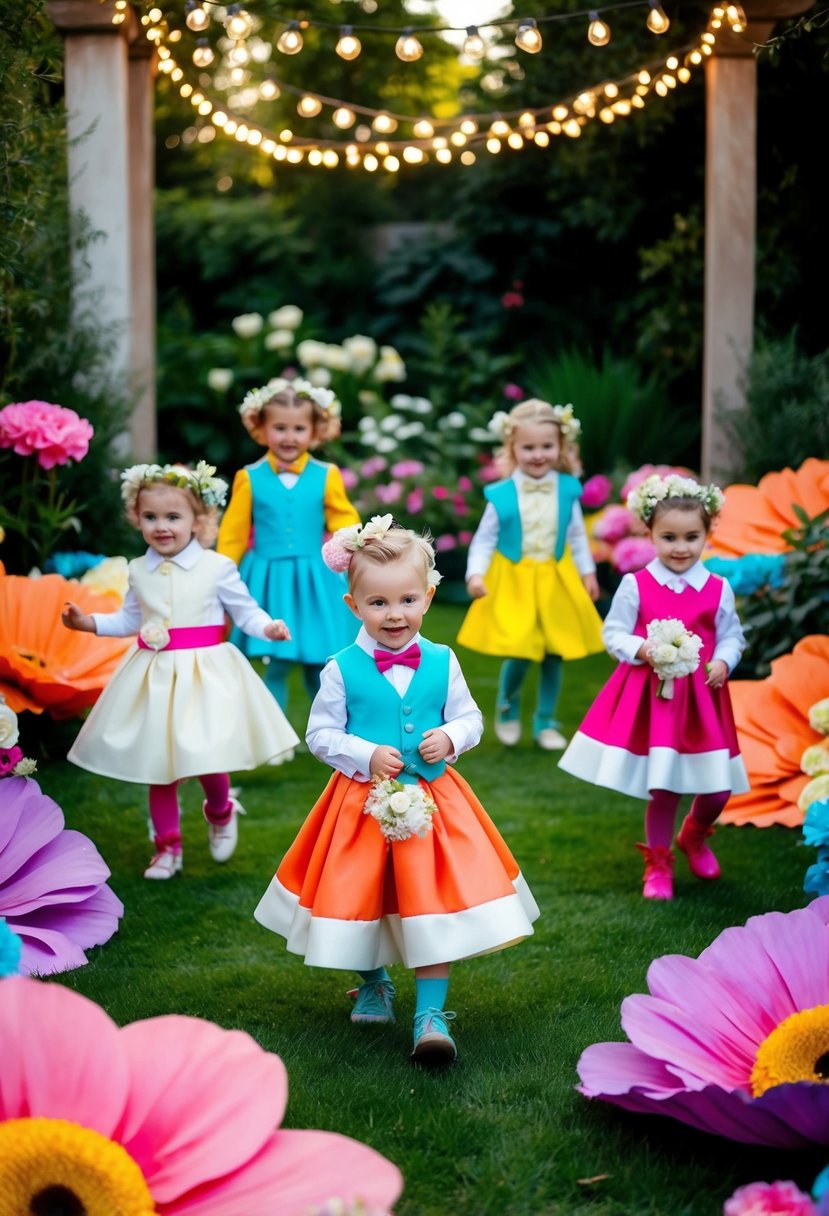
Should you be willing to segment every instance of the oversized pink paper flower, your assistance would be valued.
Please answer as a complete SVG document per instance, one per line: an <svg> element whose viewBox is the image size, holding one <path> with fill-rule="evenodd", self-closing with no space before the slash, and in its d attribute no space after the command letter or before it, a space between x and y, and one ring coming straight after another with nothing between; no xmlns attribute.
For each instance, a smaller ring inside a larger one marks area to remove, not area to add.
<svg viewBox="0 0 829 1216"><path fill-rule="evenodd" d="M613 544L630 535L633 529L634 516L624 505L612 504L605 509L593 524L593 535L597 538Z"/></svg>
<svg viewBox="0 0 829 1216"><path fill-rule="evenodd" d="M26 402L9 404L0 410L0 448L11 448L20 456L36 455L38 463L45 469L65 464L71 459L79 461L86 455L94 432L92 425L71 409L42 401L33 400Z"/></svg>
<svg viewBox="0 0 829 1216"><path fill-rule="evenodd" d="M85 950L104 943L116 932L124 905L106 884L111 873L92 841L79 832L65 829L62 809L42 791L34 778L18 776L4 778L0 783L0 915L23 942L21 966L22 973L52 974L86 964Z"/></svg>
<svg viewBox="0 0 829 1216"><path fill-rule="evenodd" d="M632 995L623 1000L620 1019L629 1041L594 1044L583 1052L578 1064L581 1092L636 1112L665 1114L696 1128L738 1141L784 1147L829 1145L829 959L829 895L790 913L773 912L749 919L745 925L725 929L697 959L672 954L654 960L648 971L649 995Z"/></svg>
<svg viewBox="0 0 829 1216"><path fill-rule="evenodd" d="M276 1216L308 1216L336 1200L342 1212L361 1204L373 1216L387 1212L402 1190L398 1169L366 1145L329 1132L280 1129L288 1092L284 1064L248 1036L193 1017L161 1016L118 1028L96 1004L61 986L12 977L0 982L0 1040L3 1044L3 1068L0 1074L0 1192L6 1212L47 1211L50 1191L64 1200L61 1210L104 1216ZM71 1050L67 1050L67 1027L71 1027Z"/></svg>
<svg viewBox="0 0 829 1216"><path fill-rule="evenodd" d="M776 1181L771 1183L755 1182L739 1188L724 1205L723 1216L816 1216L816 1207L809 1195L804 1194L792 1181Z"/></svg>

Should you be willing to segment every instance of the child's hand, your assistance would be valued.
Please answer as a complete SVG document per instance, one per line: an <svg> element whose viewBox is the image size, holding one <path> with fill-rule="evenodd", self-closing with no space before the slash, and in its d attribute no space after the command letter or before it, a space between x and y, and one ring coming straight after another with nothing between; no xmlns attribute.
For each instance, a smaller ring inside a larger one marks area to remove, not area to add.
<svg viewBox="0 0 829 1216"><path fill-rule="evenodd" d="M705 682L707 686L716 689L720 688L727 682L729 671L727 664L721 660L715 660L705 666L707 674Z"/></svg>
<svg viewBox="0 0 829 1216"><path fill-rule="evenodd" d="M654 667L654 663L652 657L652 648L650 643L644 642L636 653L636 659L644 663L646 663Z"/></svg>
<svg viewBox="0 0 829 1216"><path fill-rule="evenodd" d="M595 573L587 573L582 576L582 582L590 597L594 603L598 600L600 593L599 585Z"/></svg>
<svg viewBox="0 0 829 1216"><path fill-rule="evenodd" d="M276 619L271 621L265 628L265 635L268 640L277 641L291 640L291 635L289 630L284 621L280 619Z"/></svg>
<svg viewBox="0 0 829 1216"><path fill-rule="evenodd" d="M435 763L443 759L454 750L452 741L446 732L439 728L431 728L423 733L423 740L419 746L418 750L423 759L428 763Z"/></svg>
<svg viewBox="0 0 829 1216"><path fill-rule="evenodd" d="M372 755L370 763L370 771L372 775L384 778L394 778L403 770L403 761L400 752L394 747L387 745L381 745L376 748Z"/></svg>
<svg viewBox="0 0 829 1216"><path fill-rule="evenodd" d="M487 591L482 574L474 574L467 580L466 585L468 593L472 599L482 598L487 595Z"/></svg>
<svg viewBox="0 0 829 1216"><path fill-rule="evenodd" d="M95 622L92 616L83 612L78 606L71 602L67 602L61 616L62 623L68 628L79 631L97 633Z"/></svg>

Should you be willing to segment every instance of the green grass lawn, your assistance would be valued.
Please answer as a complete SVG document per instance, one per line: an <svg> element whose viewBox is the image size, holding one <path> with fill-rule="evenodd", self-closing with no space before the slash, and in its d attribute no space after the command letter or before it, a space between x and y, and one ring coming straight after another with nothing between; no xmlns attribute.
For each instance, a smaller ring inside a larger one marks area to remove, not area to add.
<svg viewBox="0 0 829 1216"><path fill-rule="evenodd" d="M63 806L68 825L92 836L113 871L111 884L127 906L120 932L83 967L59 980L101 1004L119 1024L172 1011L246 1030L287 1065L290 1087L286 1126L332 1129L369 1143L401 1167L406 1185L396 1216L549 1216L560 1214L699 1216L716 1214L737 1185L757 1179L793 1178L807 1189L825 1160L815 1154L774 1152L719 1140L665 1119L637 1116L582 1098L575 1090L578 1054L592 1041L622 1038L618 1009L625 994L643 990L650 959L667 952L697 955L720 930L758 913L804 906L803 873L814 857L795 829L722 828L715 838L724 877L715 885L693 881L680 857L673 903L647 904L640 895L642 803L579 782L557 770L557 753L542 753L529 738L532 685L525 690L524 742L512 751L500 747L490 729L499 662L458 650L466 675L488 723L483 742L459 765L511 846L542 910L533 937L512 949L453 966L448 1006L457 1011L458 1064L440 1073L424 1072L409 1062L414 976L396 967L398 1023L387 1027L352 1026L348 1020L351 974L311 969L252 918L252 911L329 773L304 749L291 764L236 776L247 812L235 858L220 869L209 858L197 782L183 786L185 873L169 883L149 883L140 876L149 859L145 788L94 777L60 760L78 724L60 725L50 736L55 759L40 763L39 784ZM571 733L611 669L610 659L601 656L566 666L561 708L564 732ZM433 640L453 642L464 608L437 604L427 621ZM290 714L301 734L309 704L295 679Z"/></svg>

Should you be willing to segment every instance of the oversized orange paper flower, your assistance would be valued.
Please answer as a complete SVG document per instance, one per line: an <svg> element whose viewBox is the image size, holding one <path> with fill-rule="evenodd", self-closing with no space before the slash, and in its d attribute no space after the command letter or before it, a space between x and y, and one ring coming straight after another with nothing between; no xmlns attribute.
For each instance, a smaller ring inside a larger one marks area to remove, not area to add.
<svg viewBox="0 0 829 1216"><path fill-rule="evenodd" d="M46 710L55 718L66 718L79 714L97 700L132 639L110 638L69 630L61 624L60 614L68 599L74 601L86 612L110 612L120 607L120 597L93 592L80 583L52 574L36 578L0 575L0 691L14 712L29 710L38 714Z"/></svg>
<svg viewBox="0 0 829 1216"><path fill-rule="evenodd" d="M725 504L710 537L710 551L713 556L738 557L748 554L768 554L784 552L789 547L781 535L785 529L802 526L793 509L793 504L799 505L810 518L829 508L829 461L809 457L797 471L788 468L765 475L756 486L737 484L725 488Z"/></svg>
<svg viewBox="0 0 829 1216"><path fill-rule="evenodd" d="M820 780L821 766L811 763L810 759L826 745L829 723L829 635L810 635L798 642L792 652L772 662L770 675L762 681L734 681L730 687L740 746L751 787L750 792L730 798L720 822L742 825L751 823L759 827L781 824L794 827L802 824L809 795L805 787Z"/></svg>

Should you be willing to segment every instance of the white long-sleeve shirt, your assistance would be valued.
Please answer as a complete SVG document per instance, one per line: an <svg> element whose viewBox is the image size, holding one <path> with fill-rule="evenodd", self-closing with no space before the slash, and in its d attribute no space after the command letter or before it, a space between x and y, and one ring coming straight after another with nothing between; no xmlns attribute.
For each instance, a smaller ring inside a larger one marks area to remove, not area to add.
<svg viewBox="0 0 829 1216"><path fill-rule="evenodd" d="M522 528L522 557L530 557L536 560L547 560L554 555L558 529L557 508L558 476L553 470L549 472L541 479L532 479L516 468L512 476L518 490L518 503ZM487 503L480 523L470 543L465 580L475 575L485 575L498 545L499 522L496 510L492 503ZM575 502L565 535L578 571L581 576L596 572L580 504ZM526 480L536 480L540 483L552 483L551 495L525 493L522 485Z"/></svg>
<svg viewBox="0 0 829 1216"><path fill-rule="evenodd" d="M329 661L321 673L320 687L311 708L306 733L306 741L310 750L317 758L346 775L362 782L370 781L370 760L378 744L346 732L347 712L344 683L339 667L335 661ZM452 740L453 750L446 758L450 763L479 742L483 731L482 715L470 692L455 654L449 651L449 686L445 709L446 720L439 726ZM415 673L414 669L398 664L390 667L382 674L403 697ZM375 649L389 649L373 640L362 626L354 642L372 656ZM412 641L420 643L420 633Z"/></svg>
<svg viewBox="0 0 829 1216"><path fill-rule="evenodd" d="M614 659L636 665L643 663L635 657L644 639L633 633L639 610L639 592L635 576L631 573L624 576L614 596L603 626L602 635L607 650ZM739 660L745 645L745 639L736 610L734 594L728 582L723 579L723 588L715 620L716 644L711 661L723 660L731 673ZM660 585L668 586L680 596L685 589L685 583L699 592L712 575L700 560L681 576L670 570L657 558L652 560L646 568Z"/></svg>

